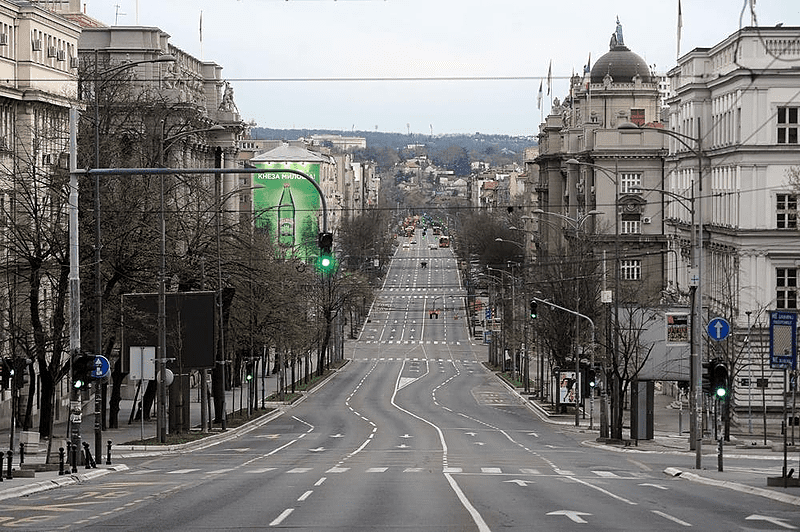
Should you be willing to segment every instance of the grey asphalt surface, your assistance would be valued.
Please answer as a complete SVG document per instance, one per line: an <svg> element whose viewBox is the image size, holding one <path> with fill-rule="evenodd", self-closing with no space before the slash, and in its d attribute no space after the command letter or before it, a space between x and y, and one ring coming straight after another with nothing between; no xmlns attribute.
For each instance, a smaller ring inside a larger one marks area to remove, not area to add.
<svg viewBox="0 0 800 532"><path fill-rule="evenodd" d="M655 392L655 435L653 439L623 444L609 444L597 440L599 433L599 415L595 407L594 430L589 430L589 418L582 418L578 427L574 427L574 415L551 415L548 405L524 398L514 390L519 400L547 422L560 425L564 429L586 434L582 444L609 452L630 453L659 453L668 462L674 457L674 465L664 468L664 474L694 482L721 487L800 506L800 487L767 486L767 477L781 474L774 468L783 458L782 436L778 427L768 427L768 446L763 446L763 432L755 422L752 435L746 427L736 427L732 432L731 442L724 445L724 460L751 463L752 467L728 467L718 472L717 443L705 440L702 449L702 470L685 466L694 463L695 451L689 449L688 434L678 434L681 411L675 398ZM107 464L105 455L95 469L78 468L78 472L59 475L58 471L36 472L34 477L19 476L18 447L16 443L12 467L15 473L14 479L0 482L0 500L22 496L90 480L99 476L127 470L125 459L176 453L189 453L197 449L210 447L235 438L284 414L292 405L276 403L265 404L271 410L255 420L237 428L216 432L205 438L186 444L170 446L133 444L144 434L147 439L156 433L155 420L127 424L133 401L123 401L120 416L121 428L103 431L104 450L106 440L112 440L111 463ZM25 464L44 464L47 442L40 442L39 452L25 455ZM54 441L51 462L58 464L58 447L64 444L65 424L56 424L55 434L63 436ZM93 414L84 415L83 434L93 450ZM800 470L800 453L795 446L788 451L788 469ZM200 404L193 397L197 395L193 390L192 422L200 423ZM228 393L228 405L235 399L238 408L239 388ZM9 432L0 431L2 446L9 440ZM269 376L267 391L274 389L274 376ZM687 424L687 413L684 405L682 426ZM346 347L346 353L352 352L355 342ZM7 471L7 461L3 461L3 472Z"/></svg>

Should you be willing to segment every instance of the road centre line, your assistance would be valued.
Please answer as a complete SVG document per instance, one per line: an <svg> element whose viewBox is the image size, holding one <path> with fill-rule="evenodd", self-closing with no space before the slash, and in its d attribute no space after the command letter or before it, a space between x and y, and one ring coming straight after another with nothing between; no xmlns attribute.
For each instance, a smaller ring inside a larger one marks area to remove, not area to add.
<svg viewBox="0 0 800 532"><path fill-rule="evenodd" d="M452 489L464 507L472 517L474 522L478 528L479 532L490 532L490 529L478 511L472 504L460 488L454 478L448 473L443 473ZM431 426L437 431L442 447L443 471L446 471L448 467L448 448L442 430L432 422L399 406L395 401L398 389L398 385L405 363L403 361L396 383L395 390L391 398L390 403L399 410Z"/></svg>

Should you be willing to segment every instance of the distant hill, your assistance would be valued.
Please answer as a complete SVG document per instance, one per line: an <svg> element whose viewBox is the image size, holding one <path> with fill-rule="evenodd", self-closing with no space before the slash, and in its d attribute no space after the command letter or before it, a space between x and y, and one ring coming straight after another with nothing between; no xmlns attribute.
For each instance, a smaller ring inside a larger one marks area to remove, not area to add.
<svg viewBox="0 0 800 532"><path fill-rule="evenodd" d="M439 154L454 146L462 148L469 154L471 160L508 159L521 162L525 148L537 145L536 137L520 137L505 135L494 135L477 133L468 135L464 134L433 135L390 133L374 131L350 131L315 129L273 129L256 127L251 130L251 134L254 139L273 139L292 140L302 137L309 137L313 135L331 134L362 137L366 138L368 150L378 150L387 148L402 151L410 145L424 145L424 151L435 160Z"/></svg>

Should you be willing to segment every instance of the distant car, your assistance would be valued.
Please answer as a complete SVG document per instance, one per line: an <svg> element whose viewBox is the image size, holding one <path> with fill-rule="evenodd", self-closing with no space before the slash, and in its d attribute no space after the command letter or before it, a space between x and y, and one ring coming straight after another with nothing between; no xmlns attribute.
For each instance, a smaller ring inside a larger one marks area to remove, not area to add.
<svg viewBox="0 0 800 532"><path fill-rule="evenodd" d="M438 245L436 243L432 243L431 245L430 243L429 249L438 249Z"/></svg>
<svg viewBox="0 0 800 532"><path fill-rule="evenodd" d="M408 242L404 242L406 243L403 243L402 247L404 248L402 249L409 249L410 247L409 243Z"/></svg>
<svg viewBox="0 0 800 532"><path fill-rule="evenodd" d="M413 245L416 245L417 243L417 241L415 240L411 240L411 242L409 242Z"/></svg>

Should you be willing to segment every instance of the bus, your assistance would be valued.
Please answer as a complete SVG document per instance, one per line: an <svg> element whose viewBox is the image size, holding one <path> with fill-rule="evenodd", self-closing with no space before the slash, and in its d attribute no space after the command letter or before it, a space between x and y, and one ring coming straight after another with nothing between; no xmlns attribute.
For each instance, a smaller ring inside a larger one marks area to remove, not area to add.
<svg viewBox="0 0 800 532"><path fill-rule="evenodd" d="M441 236L439 240L439 247L441 248L445 248L450 247L450 238L447 236Z"/></svg>

